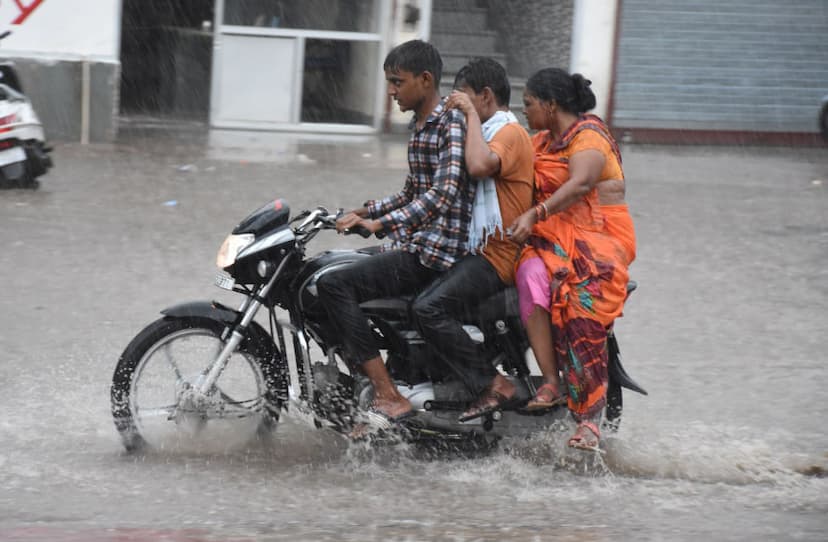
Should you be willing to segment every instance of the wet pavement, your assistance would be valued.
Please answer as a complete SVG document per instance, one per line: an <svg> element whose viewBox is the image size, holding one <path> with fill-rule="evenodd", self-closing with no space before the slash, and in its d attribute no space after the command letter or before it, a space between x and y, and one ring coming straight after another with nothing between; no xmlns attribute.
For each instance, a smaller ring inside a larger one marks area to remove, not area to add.
<svg viewBox="0 0 828 542"><path fill-rule="evenodd" d="M823 540L828 526L828 433L825 429L828 341L828 153L825 148L624 146L622 152L640 248L631 275L640 283L617 327L627 370L651 392L648 397L627 395L623 430L608 442L605 459L586 462L565 449L566 433L543 435L478 459L422 459L402 449L379 451L349 445L340 438L290 418L277 429L275 447L238 450L185 451L129 456L123 453L109 413L109 383L117 358L131 338L166 306L193 299L235 300L212 286L215 252L226 234L248 213L275 197L287 198L293 209L350 207L400 188L407 168L404 137L318 138L296 135L130 127L116 145L57 145L54 167L38 191L0 191L0 267L3 286L0 321L0 540L34 541L471 540ZM332 235L315 240L317 249L364 245L362 240Z"/></svg>

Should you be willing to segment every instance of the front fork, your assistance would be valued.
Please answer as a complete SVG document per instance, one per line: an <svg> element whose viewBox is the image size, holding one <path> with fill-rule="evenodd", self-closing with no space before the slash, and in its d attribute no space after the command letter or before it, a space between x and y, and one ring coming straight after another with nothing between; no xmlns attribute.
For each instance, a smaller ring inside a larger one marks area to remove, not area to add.
<svg viewBox="0 0 828 542"><path fill-rule="evenodd" d="M226 341L225 345L216 357L204 371L203 376L197 383L196 389L199 395L206 397L211 393L217 380L223 371L232 355L244 339L247 328L250 324L262 305L262 301L272 288L287 261L287 257L281 264L269 281L246 298L239 311L242 315L241 320L234 326L228 327L222 339ZM309 342L306 333L300 326L281 321L276 321L276 331L279 342L280 351L286 356L285 342L283 328L288 329L293 336L295 360L289 370L289 375L293 389L299 390L300 394L299 399L307 400L314 397L314 384L312 374ZM289 365L291 360L287 358Z"/></svg>
<svg viewBox="0 0 828 542"><path fill-rule="evenodd" d="M207 396L213 389L217 380L225 368L231 356L236 350L243 340L248 327L261 307L263 301L270 291L293 254L289 254L282 261L267 283L255 290L253 295L249 295L240 309L242 317L240 322L233 327L224 347L206 369L204 373L204 378L200 379L197 390L202 396Z"/></svg>

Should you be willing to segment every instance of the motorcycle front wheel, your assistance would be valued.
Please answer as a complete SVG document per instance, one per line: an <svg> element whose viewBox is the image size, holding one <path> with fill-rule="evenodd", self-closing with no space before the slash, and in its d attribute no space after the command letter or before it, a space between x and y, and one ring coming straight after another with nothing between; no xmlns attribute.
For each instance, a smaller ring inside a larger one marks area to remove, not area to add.
<svg viewBox="0 0 828 542"><path fill-rule="evenodd" d="M215 319L194 316L190 317L165 317L150 324L133 339L121 356L115 370L111 389L112 413L124 445L128 451L194 448L198 451L219 452L247 444L258 434L273 427L278 420L281 401L275 385L278 381L278 353L272 343L254 333L247 337L232 355L212 389L205 393L199 391L200 383L208 367L225 345L221 337L226 324Z"/></svg>

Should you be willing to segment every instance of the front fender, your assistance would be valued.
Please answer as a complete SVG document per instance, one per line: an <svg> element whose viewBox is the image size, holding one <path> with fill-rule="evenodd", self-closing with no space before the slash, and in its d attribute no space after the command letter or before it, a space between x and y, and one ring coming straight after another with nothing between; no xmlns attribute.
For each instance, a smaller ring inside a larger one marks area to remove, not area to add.
<svg viewBox="0 0 828 542"><path fill-rule="evenodd" d="M215 301L197 301L179 304L165 309L160 312L168 318L204 318L219 322L227 326L234 326L240 323L242 316L240 312ZM269 333L254 320L247 327L245 334L249 339L261 345L263 342L275 348L275 344Z"/></svg>
<svg viewBox="0 0 828 542"><path fill-rule="evenodd" d="M197 301L193 302L182 303L165 309L160 312L164 315L171 317L203 317L222 322L226 324L233 324L237 322L240 316L239 312L214 301L209 302L205 301Z"/></svg>

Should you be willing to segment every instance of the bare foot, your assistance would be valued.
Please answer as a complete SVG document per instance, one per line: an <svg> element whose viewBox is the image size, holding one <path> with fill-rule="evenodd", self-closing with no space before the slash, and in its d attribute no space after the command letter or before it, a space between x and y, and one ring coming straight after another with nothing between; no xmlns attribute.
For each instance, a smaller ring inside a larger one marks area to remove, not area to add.
<svg viewBox="0 0 828 542"><path fill-rule="evenodd" d="M499 373L493 380L490 387L491 390L507 398L510 398L514 396L516 389L515 385L509 380Z"/></svg>
<svg viewBox="0 0 828 542"><path fill-rule="evenodd" d="M371 409L387 417L393 421L402 416L403 416L412 411L412 406L409 400L400 395L389 399L378 397L375 398L371 405Z"/></svg>
<svg viewBox="0 0 828 542"><path fill-rule="evenodd" d="M371 432L377 430L386 430L390 429L397 423L409 417L414 414L412 406L406 398L399 396L398 398L392 399L385 399L375 398L368 412L364 413L365 418L367 418L367 422L357 423L347 437L353 440L362 440L368 437Z"/></svg>

